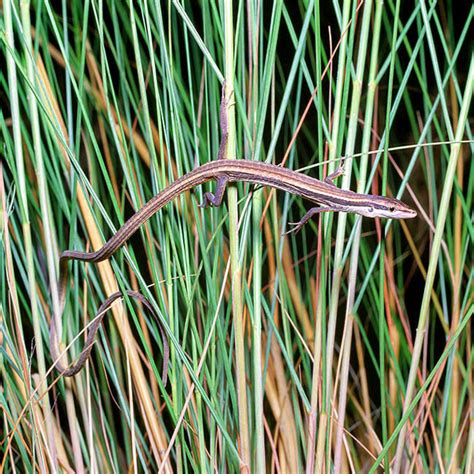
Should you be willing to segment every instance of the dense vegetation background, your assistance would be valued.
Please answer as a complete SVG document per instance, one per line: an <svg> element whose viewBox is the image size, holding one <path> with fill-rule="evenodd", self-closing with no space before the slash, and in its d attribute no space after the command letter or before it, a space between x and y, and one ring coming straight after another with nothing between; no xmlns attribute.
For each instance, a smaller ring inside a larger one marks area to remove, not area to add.
<svg viewBox="0 0 474 474"><path fill-rule="evenodd" d="M0 138L0 470L24 472L229 471L275 472L367 471L472 472L474 451L472 318L473 312L473 179L471 103L474 81L472 38L474 10L470 2L436 1L214 1L5 1L1 3ZM158 213L112 259L100 264L72 263L62 322L62 347L71 363L81 351L87 328L102 301L115 290L137 289L152 302L156 315L127 298L114 304L98 335L90 360L78 375L67 379L52 369L48 325L58 307L58 256L64 249L97 250L131 214L176 178L217 157L220 138L219 103L224 78L230 103L228 157L270 161L321 179L331 173L345 156L345 174L336 181L343 188L399 197L416 209L419 217L408 221L391 221L328 213L317 216L297 234L285 234L311 205L297 197L244 184L229 187L222 207L202 210L197 205L214 183L195 188ZM164 347L158 322L163 324L171 348L167 386L160 379Z"/></svg>

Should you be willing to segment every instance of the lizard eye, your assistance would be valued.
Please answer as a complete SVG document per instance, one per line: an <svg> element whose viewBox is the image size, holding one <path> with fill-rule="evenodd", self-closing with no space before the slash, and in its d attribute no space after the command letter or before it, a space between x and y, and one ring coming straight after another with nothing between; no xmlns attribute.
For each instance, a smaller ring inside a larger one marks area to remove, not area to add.
<svg viewBox="0 0 474 474"><path fill-rule="evenodd" d="M390 206L389 211L393 213L394 211L395 213L395 207L391 207Z"/></svg>

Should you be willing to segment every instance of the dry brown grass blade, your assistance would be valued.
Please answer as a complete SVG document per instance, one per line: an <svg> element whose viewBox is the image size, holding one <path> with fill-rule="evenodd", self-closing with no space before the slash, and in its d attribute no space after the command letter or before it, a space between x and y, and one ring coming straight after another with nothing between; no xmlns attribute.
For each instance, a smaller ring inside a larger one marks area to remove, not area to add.
<svg viewBox="0 0 474 474"><path fill-rule="evenodd" d="M302 298L300 293L300 289L297 282L294 270L294 265L288 241L288 237L284 237L284 242L282 258L283 269L296 313L303 328L303 333L309 346L310 344L311 347L314 340L314 329L310 320L308 311Z"/></svg>
<svg viewBox="0 0 474 474"><path fill-rule="evenodd" d="M95 103L99 110L105 111L107 107L101 75L96 63L94 55L90 51L89 43L87 43L86 60L93 80L84 79L84 85L94 97L96 101ZM118 122L120 116L111 104L110 106L111 112L116 121L116 129L120 137L120 126L121 126L126 137L132 139L140 157L149 168L151 161L149 151L141 135L135 130L130 130L126 122L122 120ZM168 150L165 145L161 140L156 126L152 121L150 125L152 132L153 142L158 154L162 152L167 164L169 160ZM65 68L65 61L60 51L49 42L47 46L48 51L55 62L63 68ZM173 159L171 163L174 178L177 178L177 170ZM32 27L32 36L35 37L35 31ZM39 37L39 44L43 40Z"/></svg>
<svg viewBox="0 0 474 474"><path fill-rule="evenodd" d="M276 422L272 442L280 450L279 461L283 472L288 472L282 467L286 464L289 466L298 466L297 458L296 431L294 425L294 414L292 413L290 401L286 395L280 391L279 379L281 383L281 374L278 376L274 361L277 357L272 356L268 364L265 382L265 394L274 418ZM273 346L278 344L272 342L272 351L274 351ZM287 384L284 382L284 390L286 390ZM283 382L285 381L283 376Z"/></svg>

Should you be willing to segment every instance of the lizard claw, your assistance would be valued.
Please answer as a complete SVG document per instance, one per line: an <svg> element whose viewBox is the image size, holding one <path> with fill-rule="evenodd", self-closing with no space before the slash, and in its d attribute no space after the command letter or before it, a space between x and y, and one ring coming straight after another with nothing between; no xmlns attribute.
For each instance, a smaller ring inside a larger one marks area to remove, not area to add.
<svg viewBox="0 0 474 474"><path fill-rule="evenodd" d="M287 235L291 233L296 233L315 215L319 213L334 210L338 210L330 207L324 207L318 206L320 207L314 207L309 210L303 217L299 222L287 223L294 227L282 235Z"/></svg>
<svg viewBox="0 0 474 474"><path fill-rule="evenodd" d="M324 181L329 184L335 186L334 181L336 178L345 174L345 171L344 164L340 164L337 169L332 173L325 178Z"/></svg>
<svg viewBox="0 0 474 474"><path fill-rule="evenodd" d="M300 231L304 224L300 221L298 222L289 222L288 225L291 226L293 227L282 234L283 235L288 235L293 233L296 234Z"/></svg>

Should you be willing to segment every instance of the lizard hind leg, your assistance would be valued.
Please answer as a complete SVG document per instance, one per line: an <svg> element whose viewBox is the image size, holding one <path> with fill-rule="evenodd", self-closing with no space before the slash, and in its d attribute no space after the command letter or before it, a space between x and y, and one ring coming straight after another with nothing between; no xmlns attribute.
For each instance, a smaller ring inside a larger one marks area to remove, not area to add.
<svg viewBox="0 0 474 474"><path fill-rule="evenodd" d="M218 207L222 204L223 197L227 183L227 178L219 177L217 181L215 193L210 192L206 192L202 203L198 205L201 208L205 208L209 206Z"/></svg>
<svg viewBox="0 0 474 474"><path fill-rule="evenodd" d="M221 141L219 147L218 155L217 160L225 159L225 155L227 150L228 132L228 119L227 115L228 111L228 107L234 103L230 101L233 95L233 91L228 98L226 95L226 85L224 81L222 89L220 108L219 116L221 133Z"/></svg>
<svg viewBox="0 0 474 474"><path fill-rule="evenodd" d="M225 159L227 145L228 133L227 110L229 104L230 98L227 98L226 93L226 85L224 80L222 88L220 110L220 116L221 140L219 147L218 155L217 159L220 160ZM199 208L205 208L209 206L217 207L221 205L228 179L224 177L218 177L216 180L216 188L215 193L209 192L205 192L203 202L199 204Z"/></svg>

